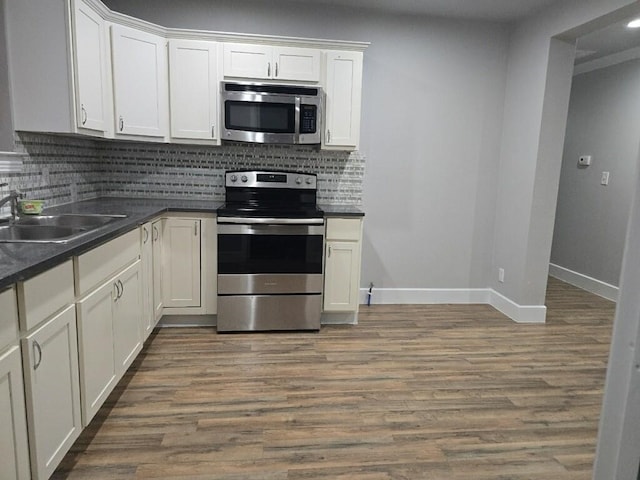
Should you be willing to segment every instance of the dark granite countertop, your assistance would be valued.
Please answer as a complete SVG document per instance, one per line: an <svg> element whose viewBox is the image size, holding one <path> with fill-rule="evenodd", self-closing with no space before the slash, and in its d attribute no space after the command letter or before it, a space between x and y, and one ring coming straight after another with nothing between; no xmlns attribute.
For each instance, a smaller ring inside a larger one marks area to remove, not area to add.
<svg viewBox="0 0 640 480"><path fill-rule="evenodd" d="M326 217L333 217L348 216L361 217L365 215L363 211L358 207L346 205L332 205L320 204L319 207L323 210Z"/></svg>
<svg viewBox="0 0 640 480"><path fill-rule="evenodd" d="M124 214L128 217L113 222L77 239L64 244L10 243L0 243L0 290L16 282L24 280L53 267L76 255L81 254L133 229L165 212L173 211L180 212L214 213L224 202L205 200L145 199L135 198L117 198L104 197L96 199L78 202L44 209L43 214L78 213L111 214ZM321 205L327 216L364 216L363 212L356 207Z"/></svg>

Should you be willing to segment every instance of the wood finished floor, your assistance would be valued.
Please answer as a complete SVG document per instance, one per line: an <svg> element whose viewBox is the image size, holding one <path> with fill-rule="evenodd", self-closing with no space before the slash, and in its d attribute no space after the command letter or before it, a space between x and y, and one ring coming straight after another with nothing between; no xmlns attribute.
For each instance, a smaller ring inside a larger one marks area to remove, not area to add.
<svg viewBox="0 0 640 480"><path fill-rule="evenodd" d="M363 306L358 327L325 326L320 333L217 335L211 328L163 329L154 333L126 376L52 476L57 479L116 479L149 478L166 479L271 480L343 479L356 480L417 479L450 480L590 480L615 304L550 278L547 325L517 325L487 305Z"/></svg>

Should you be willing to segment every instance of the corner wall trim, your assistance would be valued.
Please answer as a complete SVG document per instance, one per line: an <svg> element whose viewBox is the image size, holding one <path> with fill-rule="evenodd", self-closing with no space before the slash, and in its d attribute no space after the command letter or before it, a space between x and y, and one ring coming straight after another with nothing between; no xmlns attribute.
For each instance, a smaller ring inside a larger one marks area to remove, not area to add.
<svg viewBox="0 0 640 480"><path fill-rule="evenodd" d="M493 289L491 291L491 298L489 304L499 311L507 316L517 323L545 323L546 319L546 306L542 305L519 305Z"/></svg>
<svg viewBox="0 0 640 480"><path fill-rule="evenodd" d="M372 304L488 304L517 323L545 323L546 317L546 307L542 305L519 305L491 288L479 289L417 289L413 288L405 289L373 288ZM363 287L360 291L361 304L366 304L367 300L368 289Z"/></svg>
<svg viewBox="0 0 640 480"><path fill-rule="evenodd" d="M619 294L619 288L615 286L591 277L555 264L549 264L549 274L553 277L614 302L617 302Z"/></svg>

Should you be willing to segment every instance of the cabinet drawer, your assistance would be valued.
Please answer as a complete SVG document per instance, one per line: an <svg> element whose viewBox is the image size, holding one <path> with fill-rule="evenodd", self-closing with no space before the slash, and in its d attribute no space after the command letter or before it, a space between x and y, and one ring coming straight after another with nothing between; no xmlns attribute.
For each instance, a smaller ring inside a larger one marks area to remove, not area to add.
<svg viewBox="0 0 640 480"><path fill-rule="evenodd" d="M8 289L0 292L0 311L2 314L0 317L0 352L17 340L18 336L18 323L17 306L15 289L12 287Z"/></svg>
<svg viewBox="0 0 640 480"><path fill-rule="evenodd" d="M68 260L64 263L23 282L18 283L18 305L21 330L27 331L33 328L50 316L74 301L73 274L72 260Z"/></svg>
<svg viewBox="0 0 640 480"><path fill-rule="evenodd" d="M111 241L75 258L76 280L76 292L78 296L82 296L91 289L97 286L116 273L139 258L140 252L140 232L138 228Z"/></svg>
<svg viewBox="0 0 640 480"><path fill-rule="evenodd" d="M361 227L362 221L359 217L354 219L348 218L328 218L327 221L326 236L326 240L348 240L359 241L361 237Z"/></svg>

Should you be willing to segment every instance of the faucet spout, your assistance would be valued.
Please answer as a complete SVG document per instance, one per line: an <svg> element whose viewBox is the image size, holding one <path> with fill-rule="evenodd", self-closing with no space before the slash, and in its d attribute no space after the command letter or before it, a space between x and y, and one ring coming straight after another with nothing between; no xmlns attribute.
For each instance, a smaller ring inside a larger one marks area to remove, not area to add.
<svg viewBox="0 0 640 480"><path fill-rule="evenodd" d="M5 204L10 203L11 209L11 220L15 220L18 210L18 200L23 196L20 192L16 190L11 190L9 194L5 197L0 200L0 207L4 206Z"/></svg>

